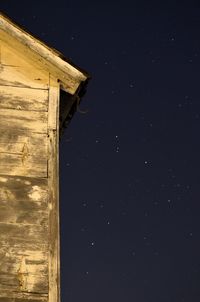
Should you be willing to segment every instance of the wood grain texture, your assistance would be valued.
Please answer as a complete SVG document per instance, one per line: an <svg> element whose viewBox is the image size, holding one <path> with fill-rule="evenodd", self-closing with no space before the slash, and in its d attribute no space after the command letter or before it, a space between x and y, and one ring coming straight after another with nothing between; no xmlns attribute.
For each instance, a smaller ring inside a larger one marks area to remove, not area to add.
<svg viewBox="0 0 200 302"><path fill-rule="evenodd" d="M48 174L49 198L49 239L50 237L49 246L49 302L60 302L60 245L59 222L59 92L60 88L56 81L57 80L50 76L50 86L55 88L49 91L49 107L54 111L49 114L49 118L48 122L49 128L48 127L49 143L48 147L49 149ZM57 94L56 91L56 83L57 85Z"/></svg>
<svg viewBox="0 0 200 302"><path fill-rule="evenodd" d="M20 294L16 295L19 296L21 295L23 298L7 298L8 294L6 293L2 294L2 297L0 297L0 302L48 302L48 298L46 297L33 297L33 295L28 295L26 299L24 296L26 296L21 294L19 295ZM1 292L0 294L1 296Z"/></svg>
<svg viewBox="0 0 200 302"><path fill-rule="evenodd" d="M29 131L12 130L14 131L10 130L0 131L0 174L15 175L21 176L36 177L47 177L47 163L48 159L47 148L47 135L45 134L32 133ZM1 109L0 114L1 116Z"/></svg>
<svg viewBox="0 0 200 302"><path fill-rule="evenodd" d="M35 41L27 47L23 35L19 37L7 32L8 28L4 28L4 30L0 29L1 48L0 83L0 302L34 302L38 301L47 302L60 302L60 249L59 226L59 120L59 94L60 88L58 80L69 93L74 94L82 81L86 81L87 77L76 71L76 68L62 65L64 61L60 57L58 61L51 49L46 48L43 54L39 44L34 48ZM0 25L2 19L0 14Z"/></svg>
<svg viewBox="0 0 200 302"><path fill-rule="evenodd" d="M20 299L20 293L48 293L48 237L46 236L48 228L48 193L47 180L43 179L20 177L9 177L6 175L0 177L0 240L1 244L0 249L0 297L5 294L7 290L12 288L9 293L7 291L7 297L17 297L17 292Z"/></svg>
<svg viewBox="0 0 200 302"><path fill-rule="evenodd" d="M0 240L1 244L0 255L0 292L11 287L13 292L25 292L44 293L48 293L48 244L46 235L47 231L47 225L37 226L39 225L34 225L11 223L4 223L0 222Z"/></svg>
<svg viewBox="0 0 200 302"><path fill-rule="evenodd" d="M56 131L58 126L57 121L59 112L58 109L59 95L59 91L58 87L59 87L58 83L56 81L52 81L51 77L50 79L49 97L49 103L48 120L48 131L50 130L54 130Z"/></svg>
<svg viewBox="0 0 200 302"><path fill-rule="evenodd" d="M12 130L3 130L5 131L0 131L0 153L19 154L23 155L25 152L28 155L36 156L42 158L46 158L47 160L47 134L40 134L28 131Z"/></svg>
<svg viewBox="0 0 200 302"><path fill-rule="evenodd" d="M8 86L0 86L0 109L15 109L19 110L40 111L47 111L48 109L48 90L36 89L25 88Z"/></svg>
<svg viewBox="0 0 200 302"><path fill-rule="evenodd" d="M1 195L4 190L7 191L12 191L13 198L17 201L30 201L35 198L35 201L38 201L45 205L44 206L48 205L48 180L45 178L37 178L23 177L13 176L1 175L0 178L0 187L1 191ZM32 188L34 187L39 187L40 189L40 194L32 194ZM0 195L0 200L2 200L6 198L6 196ZM8 200L10 200L9 198L8 196Z"/></svg>
<svg viewBox="0 0 200 302"><path fill-rule="evenodd" d="M28 88L43 89L48 89L49 85L48 87L49 81L48 74L41 74L41 72L36 70L32 67L28 70L18 66L9 66L0 64L0 85L11 86L15 86Z"/></svg>
<svg viewBox="0 0 200 302"><path fill-rule="evenodd" d="M16 201L11 199L8 203L6 200L2 200L1 204L0 205L0 221L7 223L17 223L30 224L34 224L41 225L47 222L48 212L47 208L43 209L41 209L45 206L42 206L40 202L26 201L22 202L20 201ZM39 190L39 188L33 188L33 192L36 194ZM11 196L12 192L10 195Z"/></svg>
<svg viewBox="0 0 200 302"><path fill-rule="evenodd" d="M42 133L47 133L47 112L26 111L24 110L5 109L1 109L0 112L0 129L6 129L4 130L10 129L14 130L18 129L23 130L28 130L33 132Z"/></svg>
<svg viewBox="0 0 200 302"><path fill-rule="evenodd" d="M47 159L34 156L30 155L27 153L20 155L22 154L14 154L0 153L0 175L5 174L5 170L7 175L27 176L30 177L47 177Z"/></svg>
<svg viewBox="0 0 200 302"><path fill-rule="evenodd" d="M48 224L48 193L47 180L43 179L20 177L16 177L0 176L0 222L9 223L35 224L39 225Z"/></svg>

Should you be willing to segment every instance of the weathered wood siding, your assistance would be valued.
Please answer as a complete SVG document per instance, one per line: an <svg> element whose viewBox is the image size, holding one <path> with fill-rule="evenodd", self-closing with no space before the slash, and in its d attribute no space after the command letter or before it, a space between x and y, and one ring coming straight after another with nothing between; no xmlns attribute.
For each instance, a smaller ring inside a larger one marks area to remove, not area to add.
<svg viewBox="0 0 200 302"><path fill-rule="evenodd" d="M34 63L35 67L40 63L39 69L40 68L47 70L57 78L60 80L61 87L70 94L74 94L80 85L82 81L86 81L88 75L82 72L61 58L59 54L35 39L26 33L25 33L14 27L6 21L2 19L0 15L0 35L3 40L7 42L5 48L2 43L2 48L4 52L2 55L2 63L7 65L7 61L9 60L9 65L17 66L16 61L12 56L12 48L15 48L19 50L19 60L23 61L23 58L31 57L31 59ZM41 76L40 80L41 82L45 79ZM1 29L2 24L6 28Z"/></svg>
<svg viewBox="0 0 200 302"><path fill-rule="evenodd" d="M0 108L3 109L13 109L31 111L42 111L44 112L48 110L48 90L41 90L9 86L0 86Z"/></svg>
<svg viewBox="0 0 200 302"><path fill-rule="evenodd" d="M48 132L49 138L48 144L50 157L49 156L48 173L49 197L49 239L50 237L49 247L49 302L60 302L60 255L59 224L59 154L58 150L59 146L59 101L58 103L59 95L59 88L57 83L54 78L50 77L49 100Z"/></svg>
<svg viewBox="0 0 200 302"><path fill-rule="evenodd" d="M59 244L58 195L58 107L59 87L57 81L51 79L51 88L49 74L36 66L17 50L7 45L5 41L0 40L0 244L0 302L34 302L38 301L47 302L59 302Z"/></svg>
<svg viewBox="0 0 200 302"><path fill-rule="evenodd" d="M31 58L27 57L23 55L12 47L7 43L0 39L1 47L1 56L0 79L0 85L11 86L16 86L20 87L29 88L48 89L49 85L49 73L41 67L30 60Z"/></svg>

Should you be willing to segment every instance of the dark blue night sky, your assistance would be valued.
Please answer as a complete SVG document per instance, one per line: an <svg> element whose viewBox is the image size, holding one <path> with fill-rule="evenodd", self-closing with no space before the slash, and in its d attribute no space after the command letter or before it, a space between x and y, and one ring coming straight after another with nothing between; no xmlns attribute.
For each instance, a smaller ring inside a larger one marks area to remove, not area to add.
<svg viewBox="0 0 200 302"><path fill-rule="evenodd" d="M200 302L200 127L200 5L197 1L156 3L152 1L91 1L87 0L83 1L2 1L0 7L3 12L51 46L61 51L77 65L88 71L92 77L80 108L88 113L76 113L61 142L60 149L61 233L62 289L62 302Z"/></svg>

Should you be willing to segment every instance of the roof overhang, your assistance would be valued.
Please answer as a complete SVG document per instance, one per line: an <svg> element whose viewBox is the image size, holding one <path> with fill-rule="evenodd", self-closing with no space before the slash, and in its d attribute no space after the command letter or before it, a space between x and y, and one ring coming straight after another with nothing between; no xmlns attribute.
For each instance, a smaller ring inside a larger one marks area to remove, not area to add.
<svg viewBox="0 0 200 302"><path fill-rule="evenodd" d="M36 62L43 65L43 68L47 70L53 74L60 82L62 89L73 95L77 92L90 77L86 72L77 67L68 60L59 52L52 48L51 48L34 36L26 31L18 25L12 21L6 16L0 12L0 36L7 41L12 44L12 41L15 41L15 46L19 47L20 50L26 54L27 52L31 53L31 58ZM10 37L10 39L7 38Z"/></svg>

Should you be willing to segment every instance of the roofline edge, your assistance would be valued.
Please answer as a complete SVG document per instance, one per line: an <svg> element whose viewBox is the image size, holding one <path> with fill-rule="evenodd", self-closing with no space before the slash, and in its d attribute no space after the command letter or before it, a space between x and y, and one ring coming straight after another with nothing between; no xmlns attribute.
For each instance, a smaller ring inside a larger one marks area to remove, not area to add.
<svg viewBox="0 0 200 302"><path fill-rule="evenodd" d="M65 59L64 55L53 48L53 49L24 29L19 25L11 20L6 14L0 12L0 25L3 31L11 35L11 36L36 53L44 59L55 66L63 72L66 73L79 82L83 82L91 78L89 74L81 69L82 68L77 67L72 63L67 62L67 59Z"/></svg>

